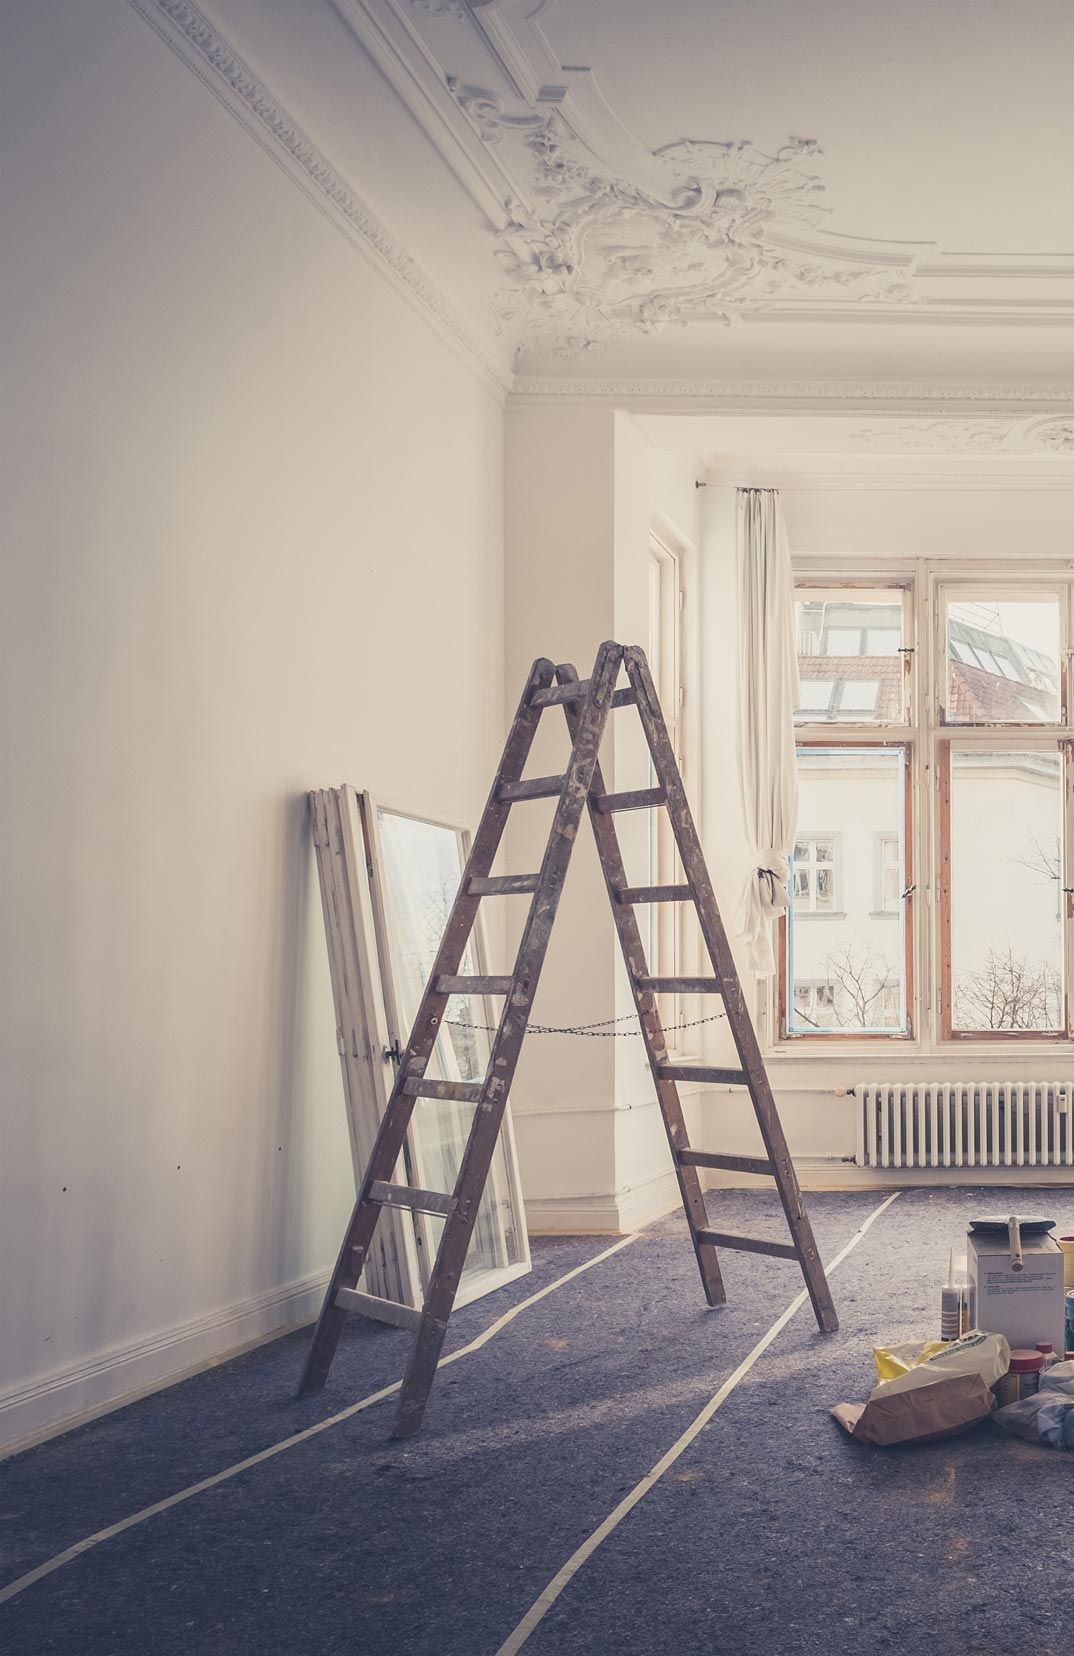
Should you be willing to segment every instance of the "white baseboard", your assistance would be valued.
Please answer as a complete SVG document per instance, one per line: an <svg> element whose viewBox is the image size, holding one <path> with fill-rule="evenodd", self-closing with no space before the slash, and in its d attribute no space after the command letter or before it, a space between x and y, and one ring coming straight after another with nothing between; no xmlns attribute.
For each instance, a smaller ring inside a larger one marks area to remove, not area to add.
<svg viewBox="0 0 1074 1656"><path fill-rule="evenodd" d="M839 1157L795 1157L794 1164L801 1188L806 1191L858 1189L940 1188L946 1186L1042 1186L1070 1187L1074 1182L1074 1170L1063 1167L885 1168L861 1167ZM771 1178L744 1174L710 1171L705 1176L706 1189L774 1189Z"/></svg>
<svg viewBox="0 0 1074 1656"><path fill-rule="evenodd" d="M531 1234L622 1234L636 1230L678 1207L680 1201L677 1182L673 1169L668 1170L641 1184L618 1191L577 1196L547 1196L525 1195L525 1205L528 1228Z"/></svg>
<svg viewBox="0 0 1074 1656"><path fill-rule="evenodd" d="M29 1383L0 1394L0 1455L13 1453L163 1387L295 1327L311 1322L319 1311L329 1274L318 1273L277 1289L270 1290L121 1347L80 1360Z"/></svg>

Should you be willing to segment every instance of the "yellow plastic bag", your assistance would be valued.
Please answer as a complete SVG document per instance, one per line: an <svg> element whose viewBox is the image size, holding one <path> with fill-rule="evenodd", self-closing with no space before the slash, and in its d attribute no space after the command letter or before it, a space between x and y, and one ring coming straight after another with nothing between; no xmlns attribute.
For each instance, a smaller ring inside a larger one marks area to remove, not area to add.
<svg viewBox="0 0 1074 1656"><path fill-rule="evenodd" d="M874 1348L873 1354L880 1383L892 1380L927 1362L933 1357L950 1349L950 1343L936 1339L925 1343L909 1342L889 1347Z"/></svg>

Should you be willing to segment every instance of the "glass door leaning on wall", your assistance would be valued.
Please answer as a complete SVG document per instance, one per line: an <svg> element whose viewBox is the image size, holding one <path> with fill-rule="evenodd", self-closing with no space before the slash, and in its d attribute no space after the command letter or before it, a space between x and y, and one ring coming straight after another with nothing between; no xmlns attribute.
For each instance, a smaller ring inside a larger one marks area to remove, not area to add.
<svg viewBox="0 0 1074 1656"><path fill-rule="evenodd" d="M363 822L371 869L378 949L390 1040L405 1045L454 900L470 846L467 834L459 828L405 813L362 795ZM456 1304L464 1304L527 1272L530 1262L509 1104L477 1218ZM406 1152L409 1178L414 1185L436 1190L452 1191L472 1122L474 1106L456 1100L418 1098L412 1117ZM444 1080L477 1081L484 1077L498 1011L483 996L452 996L427 1074ZM433 1215L414 1215L421 1291L425 1288L445 1221ZM480 913L459 971L466 976L487 973Z"/></svg>

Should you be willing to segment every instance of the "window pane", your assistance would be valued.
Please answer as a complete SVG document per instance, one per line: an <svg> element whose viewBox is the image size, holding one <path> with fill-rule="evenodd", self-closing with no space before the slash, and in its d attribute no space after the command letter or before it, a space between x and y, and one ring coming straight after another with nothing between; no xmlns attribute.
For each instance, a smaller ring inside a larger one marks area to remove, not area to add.
<svg viewBox="0 0 1074 1656"><path fill-rule="evenodd" d="M906 776L905 749L857 748L838 749L799 749L800 823L792 866L795 901L787 920L788 1034L844 1032L896 1034L906 1030L905 982L904 821ZM822 846L832 853L827 861L820 856ZM889 909L885 894L895 899Z"/></svg>
<svg viewBox="0 0 1074 1656"><path fill-rule="evenodd" d="M1013 1029L1055 1030L1063 1027L1062 869L1061 846L1062 777L1058 752L985 753L954 750L951 760L951 959L953 1024L959 1030Z"/></svg>
<svg viewBox="0 0 1074 1656"><path fill-rule="evenodd" d="M904 675L902 657L898 654L903 642L903 609L901 597L890 590L833 589L823 590L801 588L796 603L798 651L802 693L797 718L800 723L837 722L885 723L900 722L904 716Z"/></svg>
<svg viewBox="0 0 1074 1656"><path fill-rule="evenodd" d="M399 1012L405 1033L411 1027L459 885L463 866L462 846L456 830L380 808L378 814L385 914ZM455 1184L473 1117L475 1106L452 1100L420 1099L411 1118L410 1140L420 1184L449 1192ZM521 1259L520 1231L512 1202L506 1149L502 1135L497 1142L491 1174L482 1195L462 1279L471 1282L484 1272L503 1268ZM487 1008L481 996L458 996L451 999L427 1072L436 1078L456 1081L482 1079L490 1057ZM459 972L470 976L477 970L471 943L465 951Z"/></svg>
<svg viewBox="0 0 1074 1656"><path fill-rule="evenodd" d="M1033 600L990 599L949 601L947 609L947 687L945 717L947 723L1050 723L1060 718L1059 674L1060 622L1058 598L1047 597Z"/></svg>
<svg viewBox="0 0 1074 1656"><path fill-rule="evenodd" d="M800 709L804 711L817 712L827 712L832 695L833 681L829 679L813 680L803 680L801 687Z"/></svg>
<svg viewBox="0 0 1074 1656"><path fill-rule="evenodd" d="M856 712L860 713L867 712L872 713L875 709L880 688L878 680L863 680L858 682L848 681L843 684L840 700L840 710L844 713Z"/></svg>

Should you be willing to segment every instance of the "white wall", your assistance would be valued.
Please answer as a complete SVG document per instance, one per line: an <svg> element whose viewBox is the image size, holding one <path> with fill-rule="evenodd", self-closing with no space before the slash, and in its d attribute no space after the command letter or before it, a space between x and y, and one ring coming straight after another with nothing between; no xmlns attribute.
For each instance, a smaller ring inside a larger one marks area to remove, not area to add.
<svg viewBox="0 0 1074 1656"><path fill-rule="evenodd" d="M518 410L507 416L506 513L506 651L509 709L536 655L573 661L585 677L604 638L644 643L648 637L648 536L655 522L678 534L692 559L698 530L693 464L655 451L629 416L608 410ZM624 1229L674 1204L677 1198L662 1126L639 1041L534 1035L524 1049L513 1092L516 1132L530 1224L535 1228ZM588 830L584 825L571 865L534 1010L534 1021L566 1026L622 1016L631 1005L605 889ZM647 784L643 755L629 711L613 713L601 755L606 782L618 788ZM551 816L551 803L514 808L508 832L507 857L512 872L537 868ZM527 772L533 776L561 771L567 749L561 718L545 716ZM620 819L628 870L640 866L639 819ZM516 939L526 905L515 901L510 936Z"/></svg>
<svg viewBox="0 0 1074 1656"><path fill-rule="evenodd" d="M952 487L949 482L926 487L870 487L850 479L845 486L823 486L807 478L781 487L791 553L861 559L864 567L881 558L1071 558L1074 553L1074 494L1058 489ZM720 484L704 489L701 538L703 705L702 731L705 846L725 917L734 917L749 864L738 790L736 736L737 613L734 488ZM872 1180L845 1167L855 1148L855 1101L845 1091L861 1079L1002 1079L1012 1071L1011 1050L938 1057L895 1049L866 1059L834 1053L773 1056L768 1065L790 1145L805 1183L826 1184ZM712 1096L702 1109L706 1147L731 1152L754 1152L760 1142L747 1098L723 1092ZM1066 1055L1032 1057L1018 1053L1017 1078L1046 1079L1067 1073ZM719 1031L706 1043L708 1061L722 1062L731 1054Z"/></svg>
<svg viewBox="0 0 1074 1656"><path fill-rule="evenodd" d="M320 911L306 822L305 789L350 780L416 809L473 823L502 739L502 412L489 392L290 182L122 0L86 5L15 8L5 20L5 279L4 596L1 613L4 812L0 1256L4 1263L0 1438L14 1437L314 1311L353 1193Z"/></svg>

